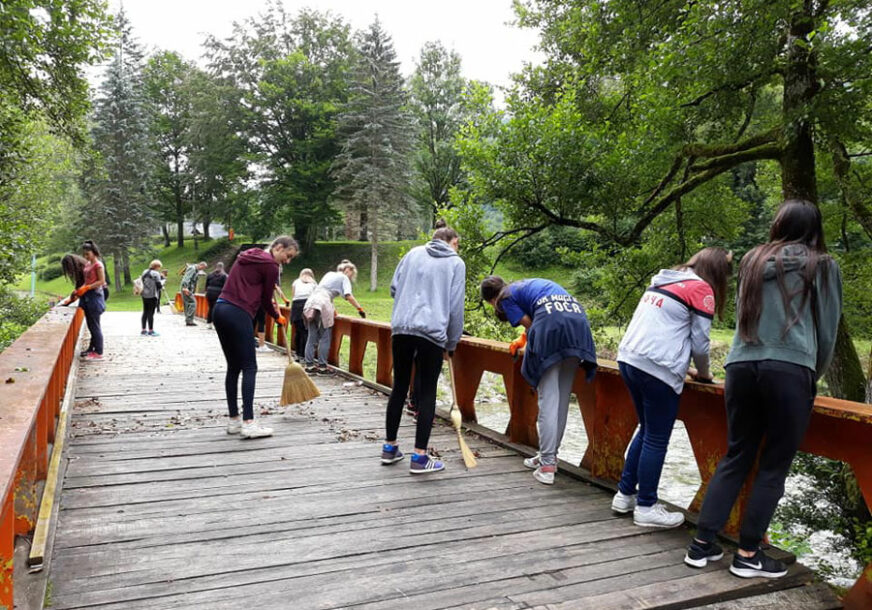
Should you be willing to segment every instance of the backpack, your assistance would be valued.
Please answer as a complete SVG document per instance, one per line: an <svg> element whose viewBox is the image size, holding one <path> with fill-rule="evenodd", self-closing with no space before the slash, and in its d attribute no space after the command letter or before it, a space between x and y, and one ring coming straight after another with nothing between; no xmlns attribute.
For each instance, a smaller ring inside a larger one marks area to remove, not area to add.
<svg viewBox="0 0 872 610"><path fill-rule="evenodd" d="M143 291L144 286L142 277L137 277L133 282L133 295L140 295Z"/></svg>

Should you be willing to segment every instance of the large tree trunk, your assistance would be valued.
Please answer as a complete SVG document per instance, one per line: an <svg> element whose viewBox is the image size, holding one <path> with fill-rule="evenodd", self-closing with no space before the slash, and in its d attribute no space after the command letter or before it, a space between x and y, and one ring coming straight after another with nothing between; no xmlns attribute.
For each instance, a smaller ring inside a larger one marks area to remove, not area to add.
<svg viewBox="0 0 872 610"><path fill-rule="evenodd" d="M202 220L203 238L206 240L210 239L210 229L211 219L209 216L205 216Z"/></svg>
<svg viewBox="0 0 872 610"><path fill-rule="evenodd" d="M368 213L366 209L360 211L359 218L359 230L358 241L368 241Z"/></svg>
<svg viewBox="0 0 872 610"><path fill-rule="evenodd" d="M184 217L179 205L177 208L177 216L176 220L177 228L177 245L180 249L184 247Z"/></svg>
<svg viewBox="0 0 872 610"><path fill-rule="evenodd" d="M126 248L122 249L123 273L125 285L131 285L132 283L130 268L129 252Z"/></svg>
<svg viewBox="0 0 872 610"><path fill-rule="evenodd" d="M796 11L792 17L787 43L788 57L784 74L784 86L782 110L784 147L781 160L782 190L784 199L801 199L817 204L818 198L815 171L815 155L812 125L808 119L811 102L817 91L816 60L814 55L810 52L807 37L815 25L809 2L805 2L805 8ZM865 379L856 349L842 319L839 326L834 358L826 377L833 396L853 400L863 400L865 393Z"/></svg>
<svg viewBox="0 0 872 610"><path fill-rule="evenodd" d="M116 251L113 255L114 278L115 286L115 292L121 292L122 288L121 277L121 272L123 265L122 261L122 257L120 251Z"/></svg>
<svg viewBox="0 0 872 610"><path fill-rule="evenodd" d="M371 229L371 259L370 282L370 291L376 291L378 288L378 219L377 212L374 208L370 216Z"/></svg>
<svg viewBox="0 0 872 610"><path fill-rule="evenodd" d="M170 234L166 223L162 223L161 228L162 233L164 240L164 247L168 247L171 245Z"/></svg>

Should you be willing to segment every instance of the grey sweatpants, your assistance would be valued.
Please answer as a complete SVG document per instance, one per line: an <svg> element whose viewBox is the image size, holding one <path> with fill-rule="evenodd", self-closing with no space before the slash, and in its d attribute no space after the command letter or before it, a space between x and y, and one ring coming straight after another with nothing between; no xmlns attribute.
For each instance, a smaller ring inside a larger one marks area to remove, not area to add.
<svg viewBox="0 0 872 610"><path fill-rule="evenodd" d="M322 327L320 316L314 320L307 322L308 333L307 342L305 348L305 361L307 366L313 366L315 357L315 351L317 346L318 354L318 362L320 366L326 367L332 339L332 327L328 328Z"/></svg>
<svg viewBox="0 0 872 610"><path fill-rule="evenodd" d="M544 465L556 465L558 448L562 440L566 425L570 395L573 383L580 364L578 358L573 357L561 361L547 369L541 378L537 388L539 412L537 421L538 425L540 462Z"/></svg>

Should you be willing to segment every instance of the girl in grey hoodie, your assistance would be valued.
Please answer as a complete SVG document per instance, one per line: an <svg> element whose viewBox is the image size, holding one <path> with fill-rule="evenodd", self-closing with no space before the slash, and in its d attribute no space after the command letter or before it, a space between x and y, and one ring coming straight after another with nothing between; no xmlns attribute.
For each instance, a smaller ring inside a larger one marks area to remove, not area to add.
<svg viewBox="0 0 872 610"><path fill-rule="evenodd" d="M712 382L709 366L709 332L714 313L722 314L732 258L732 254L721 248L705 248L678 268L661 270L652 280L642 297L620 345L617 358L621 375L631 395L638 417L640 426L629 446L622 476L612 503L612 510L621 513L633 512L635 524L646 527L676 527L685 520L681 512L668 512L662 504L657 503L657 489L669 441L677 414L680 396L692 356L697 368L693 375L696 380Z"/></svg>
<svg viewBox="0 0 872 610"><path fill-rule="evenodd" d="M458 234L450 227L442 227L435 232L432 240L425 245L413 248L401 260L394 274L390 289L394 302L391 320L394 379L392 391L387 405L385 442L382 453L381 462L386 465L393 464L404 458L398 447L397 435L406 397L409 391L413 362L420 381L417 403L418 410L415 446L410 465L411 474L424 474L444 470L444 463L429 457L427 451L430 433L435 412L436 388L442 365L444 351L451 357L461 337L464 317L465 281L465 264L457 254Z"/></svg>

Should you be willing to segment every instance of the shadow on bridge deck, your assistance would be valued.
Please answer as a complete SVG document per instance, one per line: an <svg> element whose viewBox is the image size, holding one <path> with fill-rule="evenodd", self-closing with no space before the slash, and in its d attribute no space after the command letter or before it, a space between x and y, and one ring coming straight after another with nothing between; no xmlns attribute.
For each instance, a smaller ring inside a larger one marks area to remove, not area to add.
<svg viewBox="0 0 872 610"><path fill-rule="evenodd" d="M611 512L609 493L563 474L550 489L535 483L516 452L471 434L468 441L480 456L478 469L464 470L452 429L437 422L431 442L447 463L446 472L424 478L410 477L407 462L384 468L378 462L386 398L342 377L318 378L324 396L310 403L285 409L276 408L285 360L279 353L260 354L255 412L276 429L273 438L243 441L224 433L223 361L215 334L202 327L185 328L179 316L157 316L158 338L140 337L137 314L105 314L106 359L79 367L59 518L51 556L52 608L344 608L348 607L399 608L737 608L754 597L755 608L830 608L839 606L825 586L800 587L813 579L810 571L794 562L788 577L775 582L735 579L727 571L729 556L703 570L692 570L681 563L689 531L645 531ZM400 432L401 445L410 448L415 433L408 416Z"/></svg>

